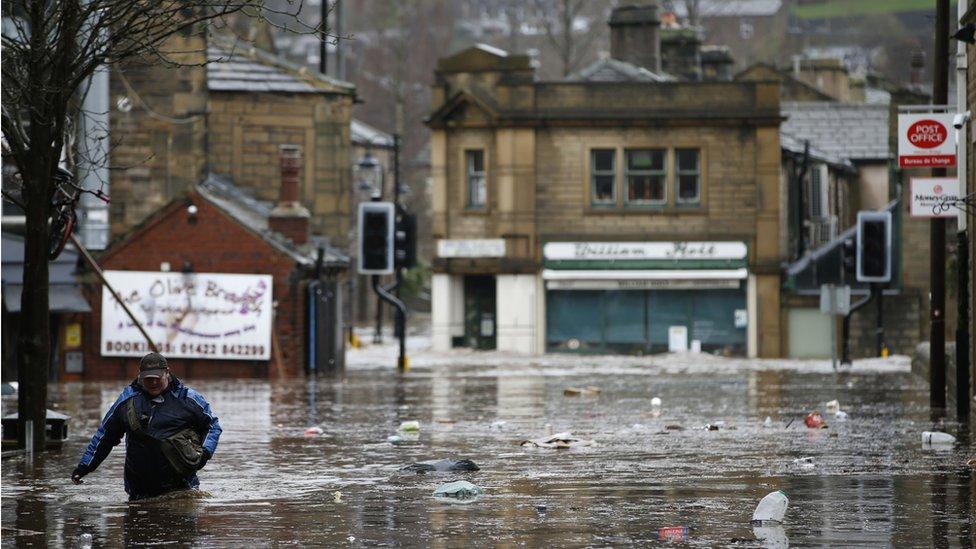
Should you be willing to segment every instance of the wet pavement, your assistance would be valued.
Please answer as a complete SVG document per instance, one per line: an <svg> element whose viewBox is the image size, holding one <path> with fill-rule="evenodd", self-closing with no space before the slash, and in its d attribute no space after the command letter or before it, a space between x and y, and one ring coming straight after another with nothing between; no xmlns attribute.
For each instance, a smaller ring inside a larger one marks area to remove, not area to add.
<svg viewBox="0 0 976 549"><path fill-rule="evenodd" d="M922 449L921 432L930 429L927 385L901 367L877 367L834 373L819 367L764 367L762 363L726 368L717 359L692 369L658 367L653 357L620 363L595 357L537 361L469 353L430 360L400 378L386 366L361 360L340 380L279 382L186 380L207 397L225 429L216 456L200 474L203 492L196 497L128 504L122 489L123 449L120 445L83 486L72 486L68 477L101 416L117 396L122 382L53 385L51 397L60 411L72 415L70 438L61 450L43 453L31 466L21 456L2 460L2 546L74 547L82 534L91 534L95 546L175 545L196 547L277 546L585 547L659 545L661 527L687 526L689 546L822 546L973 547L976 471L966 464L976 453L967 433L952 422L941 427L961 438L957 446L939 451ZM791 500L782 529L755 529L748 523L758 500L775 489L784 491ZM481 467L477 472L416 474L399 470L412 462L466 457ZM436 487L453 480L467 480L485 490L474 502L454 503L430 497ZM596 445L562 450L520 447L519 442L565 430ZM849 416L844 423L825 413L829 429L806 429L802 416L836 398ZM396 445L386 441L405 420L420 421L419 440ZM599 394L564 395L564 388L599 387ZM653 414L650 399L662 399L661 415ZM309 426L321 426L322 435L304 436ZM813 467L793 462L811 456ZM4 396L4 410L16 404Z"/></svg>

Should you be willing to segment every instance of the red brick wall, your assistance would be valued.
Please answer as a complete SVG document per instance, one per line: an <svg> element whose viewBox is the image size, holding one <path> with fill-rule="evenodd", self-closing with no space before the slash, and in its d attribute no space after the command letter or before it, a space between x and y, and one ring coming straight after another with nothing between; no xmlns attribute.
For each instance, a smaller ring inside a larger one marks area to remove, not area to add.
<svg viewBox="0 0 976 549"><path fill-rule="evenodd" d="M244 378L301 375L305 367L305 283L293 259L272 247L259 236L243 227L216 207L197 195L191 195L190 199L198 208L195 223L190 221L185 204L181 201L170 205L137 229L123 241L112 245L99 261L104 270L126 270L159 271L161 262L168 262L173 271L178 271L189 261L195 272L266 274L273 276L273 299L277 304L273 329L278 341L273 341L271 361L173 359L169 364L176 375L195 379L225 377ZM102 287L96 284L85 289L92 308L89 326L84 331L85 365L84 380L133 378L138 370L138 358L102 357L100 346ZM274 345L279 342L283 362L280 373L276 364Z"/></svg>

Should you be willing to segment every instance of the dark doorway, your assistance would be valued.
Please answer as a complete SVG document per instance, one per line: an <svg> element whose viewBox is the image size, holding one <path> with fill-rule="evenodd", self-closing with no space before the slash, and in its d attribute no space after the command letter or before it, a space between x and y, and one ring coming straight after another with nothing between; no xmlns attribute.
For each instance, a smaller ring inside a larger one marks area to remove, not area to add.
<svg viewBox="0 0 976 549"><path fill-rule="evenodd" d="M496 348L496 291L495 276L465 276L464 281L464 324L465 330L464 345L476 349L491 350Z"/></svg>

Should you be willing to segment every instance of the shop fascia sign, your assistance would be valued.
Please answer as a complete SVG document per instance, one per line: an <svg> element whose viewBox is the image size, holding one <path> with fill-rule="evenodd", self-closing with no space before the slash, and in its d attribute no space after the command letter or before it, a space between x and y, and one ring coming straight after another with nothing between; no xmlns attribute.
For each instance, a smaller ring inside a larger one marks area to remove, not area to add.
<svg viewBox="0 0 976 549"><path fill-rule="evenodd" d="M741 260L747 258L747 245L742 242L730 242L714 241L708 242L678 241L676 242L550 242L545 244L543 251L546 260L608 260L615 261L638 260Z"/></svg>
<svg viewBox="0 0 976 549"><path fill-rule="evenodd" d="M437 256L441 258L489 258L504 257L506 248L504 239L441 239L437 241Z"/></svg>
<svg viewBox="0 0 976 549"><path fill-rule="evenodd" d="M954 113L911 112L898 114L898 145L899 167L906 168L951 167L956 166L956 132L953 126Z"/></svg>
<svg viewBox="0 0 976 549"><path fill-rule="evenodd" d="M273 306L272 296L273 280L270 275L128 271L105 271L105 277L143 326L161 353L169 358L244 360L270 360L270 354ZM149 352L146 342L137 328L108 290L103 288L101 311L101 355L108 357L140 357Z"/></svg>

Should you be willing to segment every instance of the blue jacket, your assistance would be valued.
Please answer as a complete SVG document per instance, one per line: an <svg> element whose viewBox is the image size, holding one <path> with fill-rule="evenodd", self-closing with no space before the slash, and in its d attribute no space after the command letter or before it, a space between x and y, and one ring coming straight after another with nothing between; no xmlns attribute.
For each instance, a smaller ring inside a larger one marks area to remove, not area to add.
<svg viewBox="0 0 976 549"><path fill-rule="evenodd" d="M152 497L174 490L199 487L199 481L195 473L185 478L174 471L156 443L143 437L133 436L127 417L127 402L132 399L146 434L159 439L167 438L188 427L195 429L201 436L206 460L214 454L222 431L218 419L203 396L171 375L169 386L160 396L153 399L136 380L126 387L108 411L79 462L78 469L83 475L95 470L126 434L126 452L124 474L125 489L131 500Z"/></svg>

